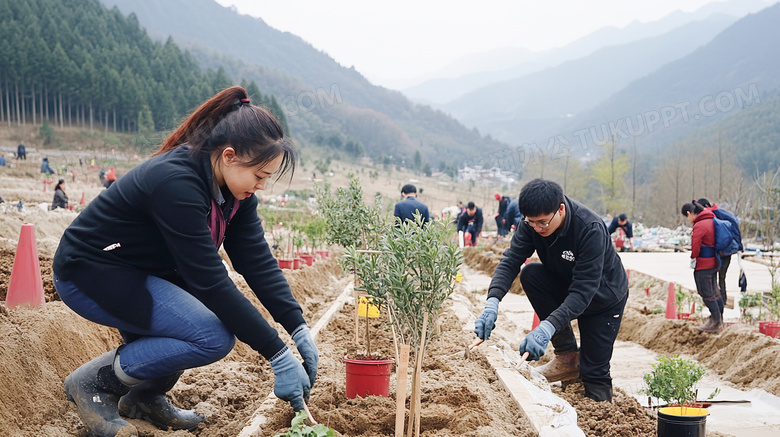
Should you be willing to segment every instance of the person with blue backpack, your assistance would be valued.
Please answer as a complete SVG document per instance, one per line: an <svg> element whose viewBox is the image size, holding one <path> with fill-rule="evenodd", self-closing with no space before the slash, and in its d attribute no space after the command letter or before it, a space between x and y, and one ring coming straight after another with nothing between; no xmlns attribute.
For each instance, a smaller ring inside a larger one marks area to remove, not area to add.
<svg viewBox="0 0 780 437"><path fill-rule="evenodd" d="M739 229L739 221L734 213L723 208L719 208L717 204L712 206L707 198L700 198L697 202L714 213L717 219L725 221L729 223L729 233L730 239L727 248L720 251L720 255L721 265L718 273L719 289L723 303L727 302L726 281L726 274L730 264L732 255L741 253L744 249L742 243L741 233Z"/></svg>
<svg viewBox="0 0 780 437"><path fill-rule="evenodd" d="M715 217L714 213L694 200L693 202L682 204L681 213L693 226L691 237L691 264L694 269L694 278L698 293L702 298L711 315L708 321L697 329L702 332L715 334L720 332L723 327L723 312L724 304L717 287L717 275L720 265L720 261L716 251L716 233L714 221Z"/></svg>

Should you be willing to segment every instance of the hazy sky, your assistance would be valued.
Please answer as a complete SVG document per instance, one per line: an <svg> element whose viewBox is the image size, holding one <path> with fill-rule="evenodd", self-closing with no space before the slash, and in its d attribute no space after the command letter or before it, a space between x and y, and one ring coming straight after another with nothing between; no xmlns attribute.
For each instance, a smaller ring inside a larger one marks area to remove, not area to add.
<svg viewBox="0 0 780 437"><path fill-rule="evenodd" d="M366 0L215 0L225 6L234 5L239 12L261 18L272 27L298 35L318 49L323 50L345 67L353 66L373 83L395 88L415 84L414 79L441 68L467 54L508 47L522 47L537 51L564 45L597 29L607 26L623 27L635 20L646 22L659 19L678 9L688 13L713 0L488 0L480 2L456 0L400 0L388 1Z"/></svg>

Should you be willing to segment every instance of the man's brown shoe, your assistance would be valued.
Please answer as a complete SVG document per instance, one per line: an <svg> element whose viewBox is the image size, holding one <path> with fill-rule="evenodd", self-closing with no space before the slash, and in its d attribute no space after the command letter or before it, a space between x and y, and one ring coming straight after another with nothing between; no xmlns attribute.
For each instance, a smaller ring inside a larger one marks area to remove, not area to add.
<svg viewBox="0 0 780 437"><path fill-rule="evenodd" d="M550 383L558 381L564 381L579 378L579 351L567 354L557 355L551 361L544 365L537 367L537 369Z"/></svg>

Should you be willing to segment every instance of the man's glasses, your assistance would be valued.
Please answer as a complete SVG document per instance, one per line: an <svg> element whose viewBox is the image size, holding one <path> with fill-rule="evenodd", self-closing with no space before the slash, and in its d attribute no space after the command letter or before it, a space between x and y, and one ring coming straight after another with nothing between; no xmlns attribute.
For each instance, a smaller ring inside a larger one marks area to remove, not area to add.
<svg viewBox="0 0 780 437"><path fill-rule="evenodd" d="M557 214L560 209L560 207L546 223L542 222L538 222L526 220L522 220L525 224L534 228L547 228L553 220Z"/></svg>

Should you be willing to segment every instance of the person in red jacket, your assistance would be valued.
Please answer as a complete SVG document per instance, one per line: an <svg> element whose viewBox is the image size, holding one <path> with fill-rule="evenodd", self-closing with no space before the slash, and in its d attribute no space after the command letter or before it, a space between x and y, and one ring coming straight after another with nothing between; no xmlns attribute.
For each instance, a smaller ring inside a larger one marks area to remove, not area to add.
<svg viewBox="0 0 780 437"><path fill-rule="evenodd" d="M695 200L682 206L681 212L693 226L691 238L691 256L697 290L711 314L710 319L703 325L698 328L701 332L712 333L719 333L723 327L722 315L724 304L721 298L717 282L717 273L719 269L720 263L715 250L715 233L713 220L715 216L711 210L705 208Z"/></svg>

